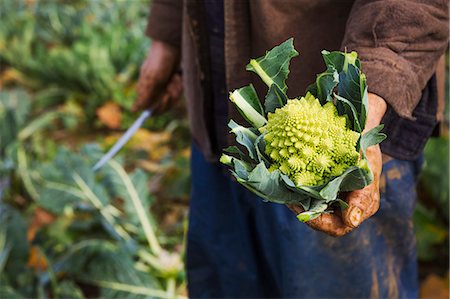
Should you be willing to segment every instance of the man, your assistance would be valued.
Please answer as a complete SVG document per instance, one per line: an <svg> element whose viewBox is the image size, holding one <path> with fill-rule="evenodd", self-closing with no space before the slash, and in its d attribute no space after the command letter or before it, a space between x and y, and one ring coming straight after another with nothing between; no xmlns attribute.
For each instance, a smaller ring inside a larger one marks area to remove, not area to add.
<svg viewBox="0 0 450 299"><path fill-rule="evenodd" d="M135 110L150 106L160 112L179 96L181 78L177 71L181 59L183 82L194 144L192 151L192 189L187 255L188 284L190 297L291 297L319 298L355 297L408 298L417 297L417 270L414 238L411 221L415 197L415 179L420 168L420 152L436 124L437 105L434 74L438 60L446 48L448 37L448 1L364 0L349 1L315 0L292 1L258 0L203 1L195 0L153 0L146 34L154 40L142 67ZM346 199L350 207L341 214L336 213L322 216L304 226L285 206L265 203L233 181L217 162L221 149L230 144L226 124L229 118L238 119L237 113L227 101L227 92L252 82L262 96L266 91L256 76L244 71L246 62L292 36L300 57L293 60L288 82L290 97L303 95L306 88L324 68L320 55L322 49L335 50L340 48L358 52L369 87L369 116L367 129L385 122L388 139L382 144L383 158L377 145L369 149L369 160L375 176L374 183L361 190L351 192ZM380 177L382 159L383 171Z"/></svg>

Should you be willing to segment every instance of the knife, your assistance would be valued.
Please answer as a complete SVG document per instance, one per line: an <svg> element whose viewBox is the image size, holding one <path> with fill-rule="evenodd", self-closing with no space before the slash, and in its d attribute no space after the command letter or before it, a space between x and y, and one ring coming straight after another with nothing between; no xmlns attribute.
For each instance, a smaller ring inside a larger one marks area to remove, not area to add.
<svg viewBox="0 0 450 299"><path fill-rule="evenodd" d="M120 138L106 154L102 156L98 162L93 166L92 171L96 171L106 164L110 159L114 157L117 153L129 140L142 125L146 119L150 117L152 113L152 109L146 109L141 114Z"/></svg>

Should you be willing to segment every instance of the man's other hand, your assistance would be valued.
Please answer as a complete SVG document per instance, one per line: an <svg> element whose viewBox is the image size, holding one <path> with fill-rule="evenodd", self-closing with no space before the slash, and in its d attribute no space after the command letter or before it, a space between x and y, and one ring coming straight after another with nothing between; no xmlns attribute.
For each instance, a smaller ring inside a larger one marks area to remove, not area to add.
<svg viewBox="0 0 450 299"><path fill-rule="evenodd" d="M165 43L158 41L153 41L146 58L141 67L139 78L137 85L137 98L132 108L133 112L143 109L152 108L156 114L163 112L169 108L172 103L180 98L182 93L182 82L180 74L176 73L179 61L179 50Z"/></svg>

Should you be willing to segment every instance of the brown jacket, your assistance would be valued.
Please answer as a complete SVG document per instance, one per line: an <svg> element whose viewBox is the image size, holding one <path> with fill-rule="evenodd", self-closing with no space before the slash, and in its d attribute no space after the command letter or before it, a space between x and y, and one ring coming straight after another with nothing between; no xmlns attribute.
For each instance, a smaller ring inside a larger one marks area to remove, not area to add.
<svg viewBox="0 0 450 299"><path fill-rule="evenodd" d="M288 82L290 98L303 95L307 85L313 82L316 74L325 69L320 53L322 49L357 51L362 62L363 71L367 76L369 91L383 97L397 114L404 118L412 118L412 112L421 98L422 89L435 71L437 62L446 49L448 41L448 0L225 0L225 56L227 88L231 90L252 83L257 87L261 99L266 92L256 75L245 71L245 66L251 57L261 56L267 50L289 38L294 36L294 45L301 55L293 60ZM205 49L202 39L206 31L202 23L202 0L153 0L146 33L151 38L165 42L182 49L182 65L187 106L193 139L209 160L217 159L210 141L210 124L208 118L208 75L201 49ZM237 118L235 109L230 106L229 115L233 118Z"/></svg>

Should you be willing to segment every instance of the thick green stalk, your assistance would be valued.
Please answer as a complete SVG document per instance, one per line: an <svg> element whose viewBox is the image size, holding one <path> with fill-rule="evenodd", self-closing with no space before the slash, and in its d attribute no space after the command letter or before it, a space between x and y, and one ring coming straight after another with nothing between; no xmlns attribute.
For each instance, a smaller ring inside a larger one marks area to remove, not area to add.
<svg viewBox="0 0 450 299"><path fill-rule="evenodd" d="M130 198L134 206L140 222L143 228L147 241L152 252L157 255L162 251L161 247L155 233L145 212L144 207L134 186L131 180L122 167L118 163L113 160L109 160L109 165L117 172L124 183L127 190L130 196Z"/></svg>

